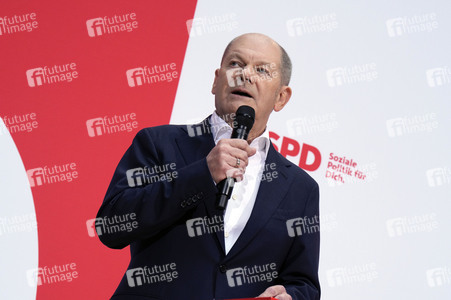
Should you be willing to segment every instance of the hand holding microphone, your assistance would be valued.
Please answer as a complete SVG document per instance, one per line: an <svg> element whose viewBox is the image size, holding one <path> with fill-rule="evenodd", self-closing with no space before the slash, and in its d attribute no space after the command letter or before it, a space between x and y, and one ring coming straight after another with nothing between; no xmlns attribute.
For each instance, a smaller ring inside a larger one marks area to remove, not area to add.
<svg viewBox="0 0 451 300"><path fill-rule="evenodd" d="M247 137L253 125L255 117L255 112L253 108L248 106L240 106L237 111L235 121L236 126L233 130L231 139L221 139L218 143L212 150L207 157L207 163L213 179L217 184L218 191L217 204L217 208L221 210L225 209L228 201L232 193L235 180L243 176L244 170L248 164L248 157L256 154L256 149L250 147L247 142Z"/></svg>

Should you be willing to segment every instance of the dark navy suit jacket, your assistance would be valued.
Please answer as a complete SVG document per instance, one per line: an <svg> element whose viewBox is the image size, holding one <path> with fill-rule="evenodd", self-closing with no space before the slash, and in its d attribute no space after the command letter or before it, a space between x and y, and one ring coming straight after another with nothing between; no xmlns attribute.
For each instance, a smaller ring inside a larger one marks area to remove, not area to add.
<svg viewBox="0 0 451 300"><path fill-rule="evenodd" d="M277 284L283 284L294 300L320 298L320 287L318 277L319 245L319 224L313 225L313 219L319 215L319 191L317 183L301 169L284 158L271 145L266 160L267 165L271 164L275 170L268 168L272 178L261 182L255 204L247 224L227 256L224 251L224 232L213 225L208 232L193 226L193 222L215 223L222 215L215 207L217 189L210 174L205 158L215 145L207 119L202 124L203 131L188 126L168 125L143 129L138 133L117 167L97 217L118 222L117 216L133 216L137 226L132 230L118 229L99 235L100 240L109 247L119 249L130 245L131 259L128 269L112 298L116 300L125 299L204 300L256 297L268 287ZM160 181L140 179L136 181L136 169L145 167L166 166L175 162L177 179ZM295 230L293 224L304 225Z"/></svg>

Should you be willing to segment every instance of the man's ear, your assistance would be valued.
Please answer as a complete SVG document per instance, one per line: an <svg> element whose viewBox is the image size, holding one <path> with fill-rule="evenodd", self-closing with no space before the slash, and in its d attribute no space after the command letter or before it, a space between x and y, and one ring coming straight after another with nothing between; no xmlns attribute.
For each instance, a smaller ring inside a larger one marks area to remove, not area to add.
<svg viewBox="0 0 451 300"><path fill-rule="evenodd" d="M215 72L215 76L211 91L212 94L215 94L216 92L217 81L219 74L219 69L216 69Z"/></svg>
<svg viewBox="0 0 451 300"><path fill-rule="evenodd" d="M278 112L278 111L282 110L285 105L287 104L291 97L292 93L292 91L290 87L288 86L282 86L281 91L280 89L279 97L276 102L274 106L274 111Z"/></svg>

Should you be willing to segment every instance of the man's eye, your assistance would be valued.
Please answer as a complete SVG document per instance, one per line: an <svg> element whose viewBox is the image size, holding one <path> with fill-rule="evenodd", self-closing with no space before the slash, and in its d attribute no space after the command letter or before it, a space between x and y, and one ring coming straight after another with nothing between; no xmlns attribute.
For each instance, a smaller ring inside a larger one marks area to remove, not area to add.
<svg viewBox="0 0 451 300"><path fill-rule="evenodd" d="M231 61L229 64L230 66L235 67L239 67L239 63L236 61Z"/></svg>
<svg viewBox="0 0 451 300"><path fill-rule="evenodd" d="M262 73L266 73L267 75L268 71L266 68L260 67L258 67L256 68L257 72Z"/></svg>

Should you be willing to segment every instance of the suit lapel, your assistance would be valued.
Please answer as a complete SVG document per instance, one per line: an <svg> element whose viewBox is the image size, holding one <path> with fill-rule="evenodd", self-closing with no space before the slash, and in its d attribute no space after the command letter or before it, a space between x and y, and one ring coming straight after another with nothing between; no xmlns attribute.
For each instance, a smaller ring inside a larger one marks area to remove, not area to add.
<svg viewBox="0 0 451 300"><path fill-rule="evenodd" d="M261 182L254 206L250 217L241 234L227 255L227 260L232 258L248 245L257 234L265 225L278 207L287 192L291 180L287 175L286 169L289 165L285 162L281 160L273 146L271 144L265 164L275 163L278 176L270 182L266 181Z"/></svg>
<svg viewBox="0 0 451 300"><path fill-rule="evenodd" d="M185 162L187 165L201 159L206 157L211 150L215 145L211 132L210 128L210 124L207 117L202 123L191 125L187 125L181 129L188 133L184 136L176 137L176 142L180 152L183 157Z"/></svg>
<svg viewBox="0 0 451 300"><path fill-rule="evenodd" d="M210 117L207 117L202 123L194 125L188 125L184 129L188 135L177 138L176 141L178 147L184 159L186 165L190 164L206 157L211 150L215 145L211 131L211 126L209 122ZM216 215L220 216L223 220L223 211L218 211L215 207L216 203L216 199L207 199L207 201L203 201L209 218L212 218ZM220 230L215 233L216 238L222 248L223 252L225 255L224 232Z"/></svg>

